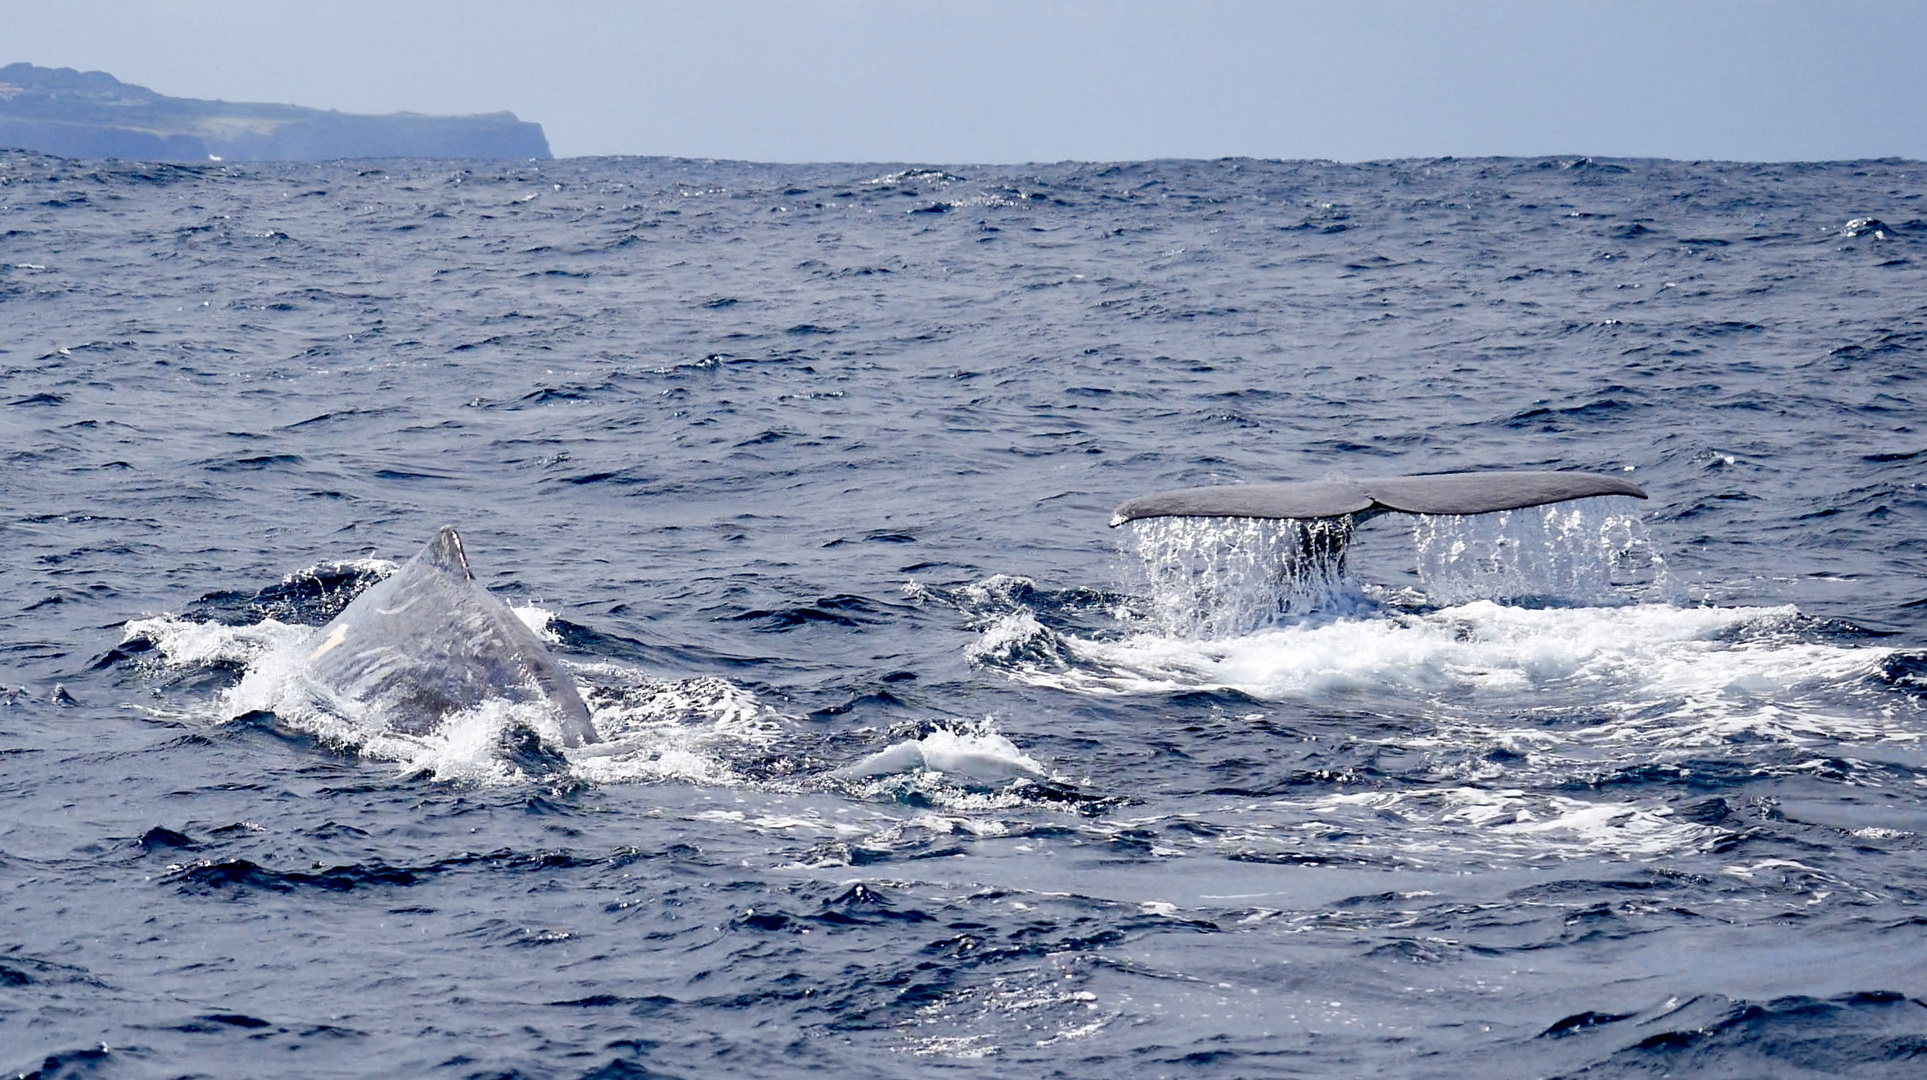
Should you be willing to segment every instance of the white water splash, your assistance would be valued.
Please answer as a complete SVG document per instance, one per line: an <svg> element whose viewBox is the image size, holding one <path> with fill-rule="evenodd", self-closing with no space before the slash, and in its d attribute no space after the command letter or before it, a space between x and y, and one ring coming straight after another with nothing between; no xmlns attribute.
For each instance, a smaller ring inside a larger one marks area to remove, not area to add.
<svg viewBox="0 0 1927 1080"><path fill-rule="evenodd" d="M1411 534L1417 554L1418 571L1428 597L1438 604L1460 604L1475 600L1546 599L1569 603L1598 604L1625 600L1635 588L1651 597L1665 587L1665 567L1637 516L1613 512L1605 499L1589 499L1510 511L1467 516L1415 515Z"/></svg>
<svg viewBox="0 0 1927 1080"><path fill-rule="evenodd" d="M979 653L980 661L1022 682L1082 693L1127 695L1231 690L1259 700L1378 699L1390 708L1434 716L1444 742L1497 738L1505 725L1491 719L1511 712L1587 718L1584 724L1520 728L1539 743L1632 742L1680 749L1748 737L1795 743L1820 739L1911 740L1920 736L1919 708L1851 706L1853 699L1885 690L1876 675L1893 650L1803 640L1794 608L1687 608L1658 604L1597 608L1516 608L1484 600L1427 613L1287 625L1229 639L1193 640L1143 634L1116 640L1086 639L1038 627L1021 653ZM1415 747L1432 745L1419 735L1408 741Z"/></svg>
<svg viewBox="0 0 1927 1080"><path fill-rule="evenodd" d="M786 726L783 718L748 691L720 678L704 677L682 680L657 680L620 665L605 662L573 667L591 682L583 693L594 724L604 742L567 751L576 777L598 783L680 780L704 784L733 785L743 782L730 762L744 755L757 755L779 737Z"/></svg>
<svg viewBox="0 0 1927 1080"><path fill-rule="evenodd" d="M1364 602L1358 587L1344 572L1344 549L1352 533L1352 518L1343 517L1302 521L1245 518L1211 519L1176 517L1144 519L1130 523L1140 570L1148 585L1148 622L1166 635L1191 638L1221 637L1244 633L1286 617L1315 611L1350 610Z"/></svg>
<svg viewBox="0 0 1927 1080"><path fill-rule="evenodd" d="M1046 774L1045 768L986 722L973 729L957 730L940 728L921 738L899 742L839 771L842 776L862 778L921 772L945 774L970 780L995 783L1021 776L1041 777Z"/></svg>
<svg viewBox="0 0 1927 1080"><path fill-rule="evenodd" d="M1518 790L1461 787L1333 794L1306 801L1280 800L1253 816L1252 824L1225 837L1222 843L1262 853L1273 850L1343 859L1350 847L1366 846L1374 856L1384 854L1389 844L1402 861L1422 863L1442 854L1568 859L1601 856L1629 859L1652 859L1707 848L1728 830L1677 817L1672 808L1659 800L1591 800ZM1386 819L1396 819L1402 827L1388 834Z"/></svg>
<svg viewBox="0 0 1927 1080"><path fill-rule="evenodd" d="M966 646L966 657L975 663L990 665L1039 664L1062 667L1067 658L1059 636L1041 624L1029 609L1021 609L994 618L984 625L977 639Z"/></svg>
<svg viewBox="0 0 1927 1080"><path fill-rule="evenodd" d="M162 665L173 668L206 667L221 663L247 663L266 653L292 642L304 642L312 636L312 628L285 624L273 619L265 619L251 626L233 627L217 623L182 620L168 615L127 621L123 629L123 642L145 642L153 646Z"/></svg>
<svg viewBox="0 0 1927 1080"><path fill-rule="evenodd" d="M150 642L160 668L182 670L225 664L244 665L241 678L209 704L209 723L224 723L258 711L273 713L279 723L341 751L395 764L402 774L483 784L523 783L532 778L504 746L518 728L536 733L548 746L562 777L593 783L644 782L671 779L724 786L741 782L731 761L758 753L783 729L783 719L748 692L721 679L660 680L617 664L569 664L602 742L561 750L563 731L556 712L545 703L493 701L445 716L429 733L417 735L391 729L382 718L353 702L339 699L308 678L306 660L317 630L270 620L236 627L164 616L128 622L124 640ZM535 608L511 609L526 624L553 643L548 613Z"/></svg>

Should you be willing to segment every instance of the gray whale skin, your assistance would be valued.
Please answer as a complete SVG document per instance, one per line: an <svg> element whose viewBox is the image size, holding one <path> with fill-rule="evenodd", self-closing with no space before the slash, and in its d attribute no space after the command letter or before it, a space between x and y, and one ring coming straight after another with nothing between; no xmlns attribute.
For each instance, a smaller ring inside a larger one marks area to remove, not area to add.
<svg viewBox="0 0 1927 1080"><path fill-rule="evenodd" d="M1109 523L1113 527L1144 518L1172 516L1261 518L1308 520L1352 515L1359 520L1385 512L1437 515L1468 515L1516 509L1602 495L1626 495L1646 500L1646 491L1624 479L1592 473L1553 471L1487 471L1376 478L1200 487L1150 494L1127 501L1114 511Z"/></svg>
<svg viewBox="0 0 1927 1080"><path fill-rule="evenodd" d="M431 731L448 715L494 699L551 704L561 719L564 746L600 741L574 684L536 635L500 599L473 580L457 530L444 525L434 539L395 573L365 590L325 627L307 659L308 674L329 692L374 708L394 728L417 735Z"/></svg>

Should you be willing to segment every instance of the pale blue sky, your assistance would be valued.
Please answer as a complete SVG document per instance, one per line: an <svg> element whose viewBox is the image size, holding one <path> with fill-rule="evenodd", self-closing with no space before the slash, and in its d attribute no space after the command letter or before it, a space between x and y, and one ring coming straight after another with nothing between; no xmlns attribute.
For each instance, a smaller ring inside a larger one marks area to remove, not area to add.
<svg viewBox="0 0 1927 1080"><path fill-rule="evenodd" d="M103 70L170 95L303 104L359 112L465 113L508 109L543 124L556 154L661 154L785 161L999 162L1236 156L1351 160L1439 155L1577 154L1778 160L1927 155L1927 0L1629 0L1282 2L1242 0L948 0L710 0L649 3L466 0L254 2L245 0L0 0L0 60Z"/></svg>

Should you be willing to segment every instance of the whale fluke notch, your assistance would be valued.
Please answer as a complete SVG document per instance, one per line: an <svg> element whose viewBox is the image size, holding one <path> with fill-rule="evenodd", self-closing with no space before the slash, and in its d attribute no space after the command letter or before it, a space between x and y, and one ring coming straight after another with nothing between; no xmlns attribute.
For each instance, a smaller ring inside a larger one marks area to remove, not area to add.
<svg viewBox="0 0 1927 1080"><path fill-rule="evenodd" d="M391 727L417 735L430 731L448 715L498 698L518 702L547 701L559 714L565 746L577 746L599 740L576 686L536 635L503 601L474 580L457 530L444 525L430 542L395 573L365 590L320 631L319 642L308 657L308 675L329 692L376 710Z"/></svg>
<svg viewBox="0 0 1927 1080"><path fill-rule="evenodd" d="M1113 528L1131 521L1156 517L1224 517L1309 520L1354 515L1360 519L1386 512L1434 515L1467 515L1509 510L1605 495L1649 498L1639 486L1618 477L1582 472L1544 471L1485 471L1392 477L1198 487L1150 494L1127 501L1115 510L1109 523Z"/></svg>

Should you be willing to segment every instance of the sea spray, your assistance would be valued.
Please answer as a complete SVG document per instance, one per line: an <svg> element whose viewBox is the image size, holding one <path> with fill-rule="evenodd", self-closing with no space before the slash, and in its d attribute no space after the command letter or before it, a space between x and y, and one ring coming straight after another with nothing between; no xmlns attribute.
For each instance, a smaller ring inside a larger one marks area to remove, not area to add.
<svg viewBox="0 0 1927 1080"><path fill-rule="evenodd" d="M1223 638L1248 633L1285 617L1356 607L1363 598L1345 571L1344 550L1353 530L1351 516L1312 520L1172 517L1140 520L1130 525L1142 571L1149 584L1147 620L1163 635L1190 638Z"/></svg>
<svg viewBox="0 0 1927 1080"><path fill-rule="evenodd" d="M1638 516L1606 511L1593 500L1574 502L1481 515L1418 515L1413 518L1412 533L1419 573L1427 597L1436 604L1455 605L1477 600L1548 600L1572 604L1620 603L1664 585L1665 562L1652 545Z"/></svg>

